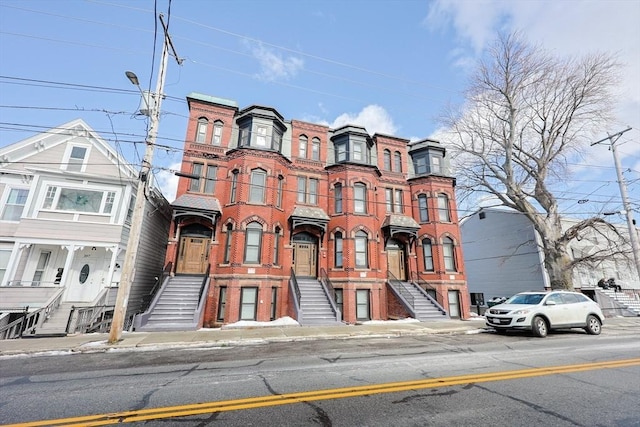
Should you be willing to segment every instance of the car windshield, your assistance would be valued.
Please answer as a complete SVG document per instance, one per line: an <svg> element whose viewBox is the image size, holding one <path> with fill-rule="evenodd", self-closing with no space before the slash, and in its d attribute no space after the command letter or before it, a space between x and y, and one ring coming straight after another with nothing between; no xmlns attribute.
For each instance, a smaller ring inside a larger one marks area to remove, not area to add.
<svg viewBox="0 0 640 427"><path fill-rule="evenodd" d="M517 294L508 299L504 304L523 304L534 305L539 303L544 298L545 294Z"/></svg>

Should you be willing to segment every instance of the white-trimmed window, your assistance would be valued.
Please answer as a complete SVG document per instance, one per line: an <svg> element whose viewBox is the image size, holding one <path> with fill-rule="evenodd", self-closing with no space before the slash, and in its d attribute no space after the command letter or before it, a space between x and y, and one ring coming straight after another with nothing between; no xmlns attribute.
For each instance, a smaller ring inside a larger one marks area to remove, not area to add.
<svg viewBox="0 0 640 427"><path fill-rule="evenodd" d="M439 219L440 222L449 222L451 221L448 196L445 194L439 194L437 198L438 209Z"/></svg>
<svg viewBox="0 0 640 427"><path fill-rule="evenodd" d="M355 236L355 263L356 267L361 268L368 268L368 237L366 232L362 231L358 231Z"/></svg>
<svg viewBox="0 0 640 427"><path fill-rule="evenodd" d="M307 157L307 153L308 139L305 135L301 135L299 138L299 152L298 157L302 158L306 158Z"/></svg>
<svg viewBox="0 0 640 427"><path fill-rule="evenodd" d="M397 151L394 154L394 171L400 173L402 172L402 160L401 153Z"/></svg>
<svg viewBox="0 0 640 427"><path fill-rule="evenodd" d="M366 213L366 188L365 184L359 183L354 185L354 213Z"/></svg>
<svg viewBox="0 0 640 427"><path fill-rule="evenodd" d="M73 146L70 152L66 170L69 171L75 171L77 172L82 171L86 158L88 150L88 147L77 146Z"/></svg>
<svg viewBox="0 0 640 427"><path fill-rule="evenodd" d="M418 203L420 222L428 222L429 220L428 210L427 197L425 194L421 194L419 195L418 196Z"/></svg>
<svg viewBox="0 0 640 427"><path fill-rule="evenodd" d="M335 209L335 213L342 213L343 206L342 203L343 201L342 184L338 183L336 183L334 187L334 195Z"/></svg>
<svg viewBox="0 0 640 427"><path fill-rule="evenodd" d="M208 126L208 121L206 118L202 117L198 119L198 121L196 133L196 142L200 143L204 143L206 139L207 130Z"/></svg>
<svg viewBox="0 0 640 427"><path fill-rule="evenodd" d="M251 172L251 179L249 201L251 203L264 203L265 198L266 176L266 171L260 169L256 169Z"/></svg>
<svg viewBox="0 0 640 427"><path fill-rule="evenodd" d="M317 205L318 199L318 194L319 180L315 178L298 177L298 181L297 202L310 204Z"/></svg>
<svg viewBox="0 0 640 427"><path fill-rule="evenodd" d="M391 154L390 150L386 149L385 149L383 153L383 163L384 163L383 167L385 171L391 171Z"/></svg>
<svg viewBox="0 0 640 427"><path fill-rule="evenodd" d="M259 147L267 147L267 130L268 130L267 126L261 125L257 125L256 130L256 145Z"/></svg>
<svg viewBox="0 0 640 427"><path fill-rule="evenodd" d="M28 197L29 191L28 189L24 189L12 188L9 193L9 195L4 208L1 219L5 221L19 221L22 215Z"/></svg>
<svg viewBox="0 0 640 427"><path fill-rule="evenodd" d="M10 258L12 251L9 249L0 249L0 284L3 282L6 271L8 268Z"/></svg>
<svg viewBox="0 0 640 427"><path fill-rule="evenodd" d="M402 213L403 209L402 190L398 189L386 188L385 190L386 208L387 212Z"/></svg>
<svg viewBox="0 0 640 427"><path fill-rule="evenodd" d="M221 145L222 139L222 133L224 124L221 120L216 120L214 123L213 131L212 136L212 145Z"/></svg>
<svg viewBox="0 0 640 427"><path fill-rule="evenodd" d="M454 243L452 239L448 237L445 237L442 244L445 269L447 271L457 271L455 260L455 252Z"/></svg>
<svg viewBox="0 0 640 427"><path fill-rule="evenodd" d="M261 243L263 230L261 224L257 222L252 222L247 225L245 232L245 252L244 263L259 264L261 259Z"/></svg>
<svg viewBox="0 0 640 427"><path fill-rule="evenodd" d="M82 189L52 186L49 186L46 191L43 209L48 209L60 211L89 213L102 214L111 214L116 196L116 192L112 191L106 191Z"/></svg>
<svg viewBox="0 0 640 427"><path fill-rule="evenodd" d="M257 309L258 293L258 287L242 287L241 292L240 320L256 320Z"/></svg>
<svg viewBox="0 0 640 427"><path fill-rule="evenodd" d="M320 139L316 137L315 136L312 140L312 151L311 156L312 160L319 161L320 159Z"/></svg>
<svg viewBox="0 0 640 427"><path fill-rule="evenodd" d="M424 271L434 271L433 254L432 239L426 238L422 240L423 259L424 263Z"/></svg>

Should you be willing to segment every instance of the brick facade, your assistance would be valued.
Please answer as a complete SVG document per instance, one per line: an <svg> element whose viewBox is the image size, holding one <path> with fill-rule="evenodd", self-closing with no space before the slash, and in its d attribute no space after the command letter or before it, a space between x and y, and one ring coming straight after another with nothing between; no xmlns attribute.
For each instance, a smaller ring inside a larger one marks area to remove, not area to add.
<svg viewBox="0 0 640 427"><path fill-rule="evenodd" d="M181 171L175 206L190 197L189 205L175 208L166 260L173 263L174 273L202 273L207 263L212 281L207 297L204 326L212 326L244 320L266 321L285 316L295 317L289 283L292 271L303 276L327 275L342 298L343 321L350 323L368 319L386 319L404 314L386 284L389 269L406 279L419 279L445 309L457 317L468 318L469 304L454 191L455 179L439 170L416 174L414 157L426 153L444 158L444 149L435 141L426 140L415 143L400 138L377 134L370 137L363 128L348 126L338 129L296 120L285 121L274 108L257 106L239 110L234 102L197 94L189 94L190 119L187 127ZM432 257L424 257L423 242L431 242Z"/></svg>

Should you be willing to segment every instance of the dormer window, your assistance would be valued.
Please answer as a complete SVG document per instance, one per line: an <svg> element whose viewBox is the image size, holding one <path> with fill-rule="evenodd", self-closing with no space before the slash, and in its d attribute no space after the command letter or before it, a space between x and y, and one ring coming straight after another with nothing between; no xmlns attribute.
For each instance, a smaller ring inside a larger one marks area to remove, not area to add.
<svg viewBox="0 0 640 427"><path fill-rule="evenodd" d="M416 176L432 174L445 174L443 161L445 154L444 148L437 141L429 140L424 140L414 144L409 153L411 157L413 164L414 173Z"/></svg>
<svg viewBox="0 0 640 427"><path fill-rule="evenodd" d="M256 106L244 111L242 116L237 121L238 131L238 148L247 147L280 152L282 146L283 136L286 127L280 115L274 110Z"/></svg>
<svg viewBox="0 0 640 427"><path fill-rule="evenodd" d="M350 162L371 165L371 149L373 142L363 128L348 126L339 130L332 138L335 154L335 163Z"/></svg>

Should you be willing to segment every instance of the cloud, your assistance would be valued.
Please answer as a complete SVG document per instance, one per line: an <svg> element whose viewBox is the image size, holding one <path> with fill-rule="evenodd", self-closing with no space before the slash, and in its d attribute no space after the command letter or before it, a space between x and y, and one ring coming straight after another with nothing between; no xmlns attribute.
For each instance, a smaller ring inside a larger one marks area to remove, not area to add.
<svg viewBox="0 0 640 427"><path fill-rule="evenodd" d="M304 62L301 58L292 56L284 57L265 46L261 43L251 45L251 50L253 55L258 61L260 65L261 71L254 76L263 81L289 80L297 75L300 70L304 68Z"/></svg>
<svg viewBox="0 0 640 427"><path fill-rule="evenodd" d="M373 104L365 107L358 113L344 113L337 117L332 123L328 124L330 128L337 128L348 124L352 124L365 127L369 134L382 133L382 134L395 135L397 131L397 128L388 112L383 107Z"/></svg>
<svg viewBox="0 0 640 427"><path fill-rule="evenodd" d="M181 162L171 164L168 168L170 170L161 170L155 174L156 184L164 196L170 203L174 201L177 191L178 182L179 178L170 171L179 171L181 167Z"/></svg>
<svg viewBox="0 0 640 427"><path fill-rule="evenodd" d="M640 13L640 2L627 0L593 1L552 1L498 0L470 1L458 0L437 0L430 4L429 11L423 23L434 31L453 30L453 37L458 44L449 54L449 60L455 66L467 69L470 62L478 58L499 32L521 31L530 42L541 46L555 54L563 56L578 56L594 52L608 52L617 54L620 62L624 64L621 79L617 113L619 126L631 125L635 128L640 127L640 28L637 24Z"/></svg>

